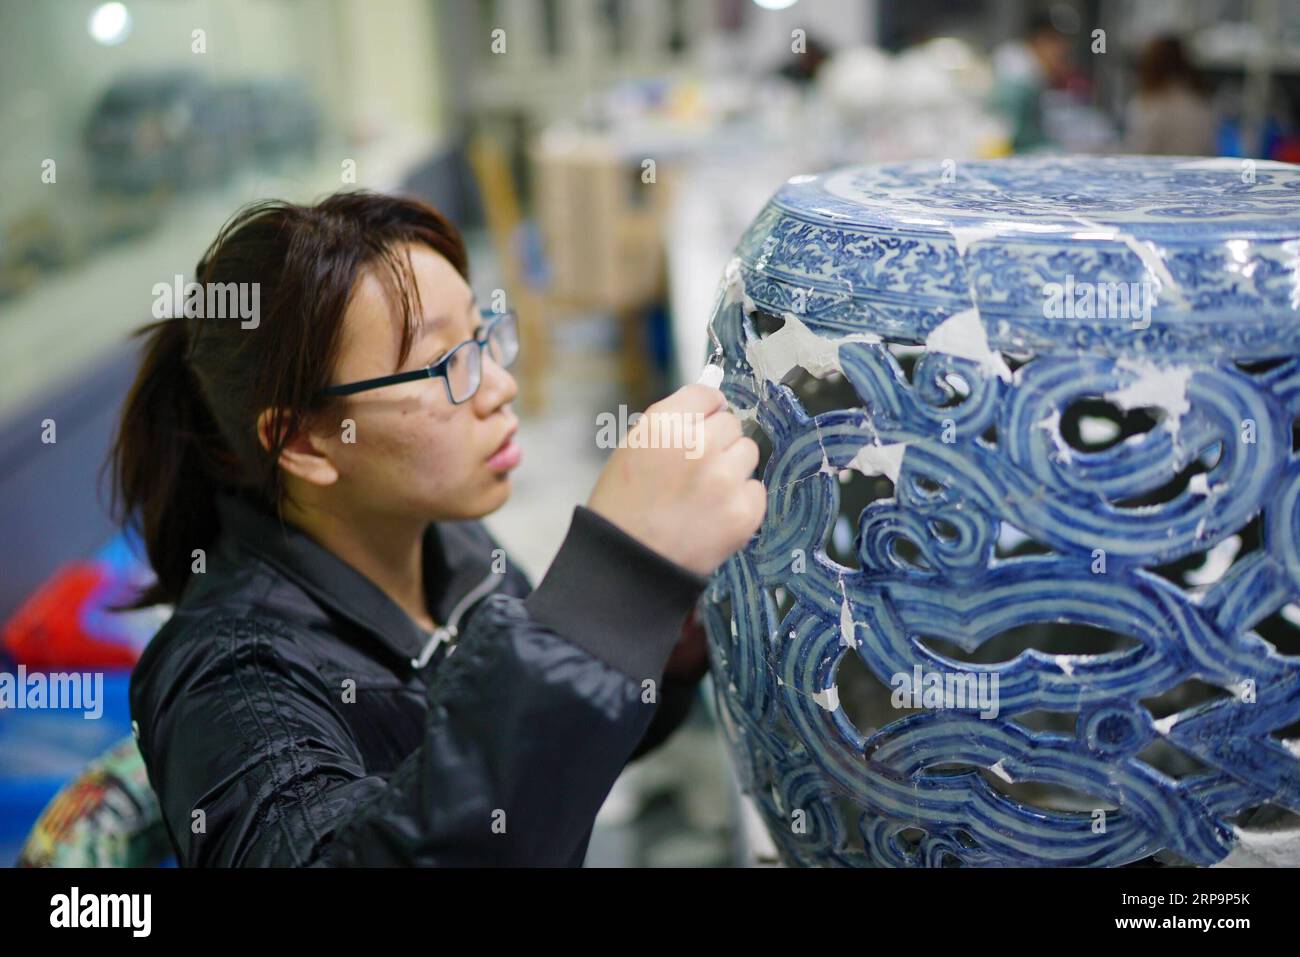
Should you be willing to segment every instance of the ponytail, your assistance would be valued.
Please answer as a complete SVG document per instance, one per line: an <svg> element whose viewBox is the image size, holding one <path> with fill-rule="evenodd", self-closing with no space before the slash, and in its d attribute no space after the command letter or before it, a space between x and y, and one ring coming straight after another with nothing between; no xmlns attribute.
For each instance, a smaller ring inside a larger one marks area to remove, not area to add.
<svg viewBox="0 0 1300 957"><path fill-rule="evenodd" d="M127 397L110 459L113 475L113 514L117 523L136 522L157 580L126 608L141 608L160 603L176 603L191 572L194 549L206 549L216 537L217 527L213 467L222 438L187 362L186 319L176 318L152 323L136 331L135 337L147 337L142 363Z"/></svg>

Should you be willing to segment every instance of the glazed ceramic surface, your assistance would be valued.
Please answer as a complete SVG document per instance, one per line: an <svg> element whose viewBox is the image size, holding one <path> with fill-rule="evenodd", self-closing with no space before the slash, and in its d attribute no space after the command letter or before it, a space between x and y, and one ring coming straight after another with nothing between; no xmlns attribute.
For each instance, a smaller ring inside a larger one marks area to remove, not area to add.
<svg viewBox="0 0 1300 957"><path fill-rule="evenodd" d="M1233 160L1088 157L869 166L789 179L740 240L709 326L728 399L764 448L768 511L758 535L717 572L704 602L718 711L739 773L787 863L874 865L1117 865L1149 858L1169 864L1300 863L1300 462L1293 453L1293 422L1300 413L1300 167Z"/></svg>

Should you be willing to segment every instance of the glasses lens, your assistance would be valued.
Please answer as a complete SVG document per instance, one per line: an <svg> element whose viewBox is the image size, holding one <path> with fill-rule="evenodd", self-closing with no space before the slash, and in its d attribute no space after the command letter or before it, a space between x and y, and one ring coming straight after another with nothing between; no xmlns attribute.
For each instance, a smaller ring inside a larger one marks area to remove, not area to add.
<svg viewBox="0 0 1300 957"><path fill-rule="evenodd" d="M470 398L478 388L481 374L481 350L476 342L471 341L458 346L447 359L446 378L453 402L463 402Z"/></svg>
<svg viewBox="0 0 1300 957"><path fill-rule="evenodd" d="M497 317L488 339L488 344L494 361L503 368L511 365L517 356L519 347L517 325L514 313L504 313Z"/></svg>

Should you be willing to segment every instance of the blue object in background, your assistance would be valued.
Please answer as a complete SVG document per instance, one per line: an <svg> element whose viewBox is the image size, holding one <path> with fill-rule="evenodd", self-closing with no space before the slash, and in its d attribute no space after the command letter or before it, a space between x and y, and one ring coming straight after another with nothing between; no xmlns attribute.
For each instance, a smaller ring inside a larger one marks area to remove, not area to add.
<svg viewBox="0 0 1300 957"><path fill-rule="evenodd" d="M667 377L672 366L672 354L671 325L666 305L661 303L652 307L647 320L648 332L648 349L655 369L661 377Z"/></svg>
<svg viewBox="0 0 1300 957"><path fill-rule="evenodd" d="M1265 121L1261 136L1260 149L1249 148L1243 139L1241 123L1238 118L1225 118L1220 121L1215 132L1215 147L1218 155L1230 157L1272 157L1284 140L1284 131L1276 116L1268 116Z"/></svg>

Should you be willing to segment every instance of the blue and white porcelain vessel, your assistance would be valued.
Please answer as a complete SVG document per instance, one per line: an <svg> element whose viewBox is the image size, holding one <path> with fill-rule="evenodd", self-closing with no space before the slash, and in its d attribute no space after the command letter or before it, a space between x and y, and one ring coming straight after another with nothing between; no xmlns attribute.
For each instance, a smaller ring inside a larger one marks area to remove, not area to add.
<svg viewBox="0 0 1300 957"><path fill-rule="evenodd" d="M1300 167L1263 162L1185 158L1054 158L881 165L792 178L776 193L740 241L709 326L728 399L766 451L767 517L755 538L716 573L704 601L717 707L743 787L755 800L787 864L937 866L1300 863L1300 459L1293 450L1300 407Z"/></svg>

